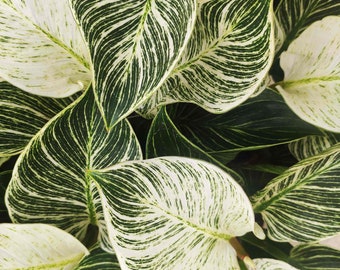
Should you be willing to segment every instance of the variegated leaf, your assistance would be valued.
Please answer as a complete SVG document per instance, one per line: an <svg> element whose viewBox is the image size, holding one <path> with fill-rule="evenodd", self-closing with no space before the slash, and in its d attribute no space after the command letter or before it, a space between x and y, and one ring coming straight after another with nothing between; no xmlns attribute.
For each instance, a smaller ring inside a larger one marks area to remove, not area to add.
<svg viewBox="0 0 340 270"><path fill-rule="evenodd" d="M28 93L6 82L0 82L0 157L6 157L15 155L21 152L31 139L48 121L51 118L75 100L79 96L76 94L71 97L57 99L39 96Z"/></svg>
<svg viewBox="0 0 340 270"><path fill-rule="evenodd" d="M323 18L327 16L334 15L340 16L340 5L339 1L329 0L281 0L275 11L276 19L277 17L278 27L282 36L280 39L283 41L277 46L278 54L279 55L288 48L289 44L296 38L310 25L314 22Z"/></svg>
<svg viewBox="0 0 340 270"><path fill-rule="evenodd" d="M261 258L257 259L255 259L253 260L256 267L256 270L299 270L285 262L273 259Z"/></svg>
<svg viewBox="0 0 340 270"><path fill-rule="evenodd" d="M75 269L76 270L119 270L121 269L117 258L115 254L106 252L98 246L95 246L94 248L90 250L90 254L85 257Z"/></svg>
<svg viewBox="0 0 340 270"><path fill-rule="evenodd" d="M308 122L324 129L334 132L340 132L340 58L336 56L340 55L340 37L338 29L340 29L340 17L333 16L329 16L320 21L316 22L310 26L291 44L286 52L282 53L280 62L285 74L283 82L278 83L277 88L282 95L289 106L299 117Z"/></svg>
<svg viewBox="0 0 340 270"><path fill-rule="evenodd" d="M97 183L102 200L105 218L108 224L108 230L110 238L120 262L122 269L164 269L239 269L235 251L229 242L232 237L242 235L250 231L254 231L254 215L249 200L240 186L225 172L212 164L197 160L180 157L165 157L141 161L128 161L103 170L90 171L90 175Z"/></svg>
<svg viewBox="0 0 340 270"><path fill-rule="evenodd" d="M196 0L174 0L170 1L160 0L153 1L143 0L114 1L110 0L99 1L89 0L71 0L76 15L82 27L90 49L94 68L95 92L96 98L107 126L111 127L124 117L133 111L162 84L176 63L188 40L194 24L196 13Z"/></svg>
<svg viewBox="0 0 340 270"><path fill-rule="evenodd" d="M104 168L119 162L131 159L141 159L141 153L139 144L129 124L125 120L117 124L115 128L108 132L95 103L92 91L88 91L85 96L52 119L34 138L19 158L14 169L12 178L6 194L6 202L11 217L14 222L25 223L45 223L54 225L69 232L85 242L89 236L93 239L93 235L87 235L89 229L89 234L94 226L98 226L101 236L105 237L103 230L101 205L95 186L87 175L88 170Z"/></svg>
<svg viewBox="0 0 340 270"><path fill-rule="evenodd" d="M0 224L0 268L3 269L52 269L73 269L81 261L84 256L88 254L88 250L75 238L64 231L49 225L41 224Z"/></svg>
<svg viewBox="0 0 340 270"><path fill-rule="evenodd" d="M195 28L189 43L181 59L165 84L139 111L143 114L148 114L157 106L180 101L194 103L213 113L223 113L239 105L254 93L261 85L267 74L271 65L274 52L274 41L272 23L271 1L263 0L250 0L240 1L236 0L226 1L213 0L201 3Z"/></svg>
<svg viewBox="0 0 340 270"><path fill-rule="evenodd" d="M340 134L326 133L325 135L321 136L308 136L296 141L292 142L288 145L289 149L293 156L299 160L301 160L318 154L334 145L339 142L340 142Z"/></svg>
<svg viewBox="0 0 340 270"><path fill-rule="evenodd" d="M329 247L321 245L315 244L302 244L304 245L299 245L293 248L291 252L291 260L298 265L304 270L334 270L339 269L340 263L340 250L333 249Z"/></svg>
<svg viewBox="0 0 340 270"><path fill-rule="evenodd" d="M60 0L56 1L48 0L10 0L6 1L0 1L0 76L14 85L28 92L41 95L53 97L65 97L83 89L87 88L91 80L91 75L89 61L90 58L79 29L73 17L68 0Z"/></svg>
<svg viewBox="0 0 340 270"><path fill-rule="evenodd" d="M254 211L261 214L268 228L268 233L270 238L276 241L293 241L304 242L320 240L332 236L340 231L340 145L339 143L320 154L301 161L273 180L261 191L256 194L253 198L254 204Z"/></svg>

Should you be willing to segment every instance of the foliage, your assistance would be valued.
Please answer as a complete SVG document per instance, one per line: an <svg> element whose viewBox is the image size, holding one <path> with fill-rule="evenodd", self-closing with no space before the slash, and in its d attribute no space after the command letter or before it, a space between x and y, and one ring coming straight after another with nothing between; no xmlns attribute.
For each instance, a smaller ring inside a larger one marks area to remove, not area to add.
<svg viewBox="0 0 340 270"><path fill-rule="evenodd" d="M244 0L131 0L123 1L101 0L1 0L0 5L0 137L0 269L9 269L263 269L338 269L340 250L319 243L340 234L340 51L340 3L333 0Z"/></svg>

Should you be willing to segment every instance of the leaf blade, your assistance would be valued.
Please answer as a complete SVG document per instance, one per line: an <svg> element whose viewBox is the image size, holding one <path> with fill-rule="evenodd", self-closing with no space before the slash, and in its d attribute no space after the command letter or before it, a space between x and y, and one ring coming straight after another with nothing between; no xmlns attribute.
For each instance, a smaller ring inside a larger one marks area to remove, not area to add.
<svg viewBox="0 0 340 270"><path fill-rule="evenodd" d="M49 2L38 0L29 0L21 1L13 0L6 3L1 0L0 7L0 20L1 24L0 33L1 37L0 44L0 63L3 67L0 72L0 76L14 85L30 93L52 97L65 97L87 88L91 80L91 76L87 62L89 58L86 48L77 25L74 20L67 0Z"/></svg>
<svg viewBox="0 0 340 270"><path fill-rule="evenodd" d="M220 169L203 161L177 157L165 157L150 160L125 162L104 170L95 171L91 173L101 190L104 212L108 223L110 236L123 269L180 269L185 268L196 269L238 269L237 261L235 252L228 241L230 237L254 230L254 217L246 195L237 183L233 179ZM240 205L236 211L235 204ZM190 255L185 251L190 250Z"/></svg>
<svg viewBox="0 0 340 270"><path fill-rule="evenodd" d="M289 169L283 174L274 179L262 190L253 196L253 203L254 211L262 214L262 216L268 227L268 234L270 238L276 241L285 242L291 241L306 242L325 239L336 234L339 230L339 220L336 213L338 212L340 203L339 196L340 191L338 178L340 168L339 149L340 145L336 144L335 146L320 154L301 161Z"/></svg>
<svg viewBox="0 0 340 270"><path fill-rule="evenodd" d="M339 133L340 131L340 62L338 58L334 56L340 51L340 38L336 30L340 27L340 18L335 16L329 16L315 23L310 26L289 46L288 50L281 55L280 64L283 69L285 74L284 81L278 84L277 89L284 98L289 107L301 118L306 121L317 126L330 131Z"/></svg>
<svg viewBox="0 0 340 270"><path fill-rule="evenodd" d="M111 127L121 119L133 111L145 98L153 93L165 79L176 62L190 35L196 13L196 4L194 0L177 0L169 2L142 0L130 0L123 3L115 1L103 1L99 4L95 1L72 0L71 4L81 25L90 48L94 68L95 96L107 126ZM105 34L97 33L98 29Z"/></svg>
<svg viewBox="0 0 340 270"><path fill-rule="evenodd" d="M0 267L3 269L30 269L34 268L55 269L69 269L76 266L84 256L88 254L88 250L75 238L63 231L54 227L48 225L42 224L0 224Z"/></svg>

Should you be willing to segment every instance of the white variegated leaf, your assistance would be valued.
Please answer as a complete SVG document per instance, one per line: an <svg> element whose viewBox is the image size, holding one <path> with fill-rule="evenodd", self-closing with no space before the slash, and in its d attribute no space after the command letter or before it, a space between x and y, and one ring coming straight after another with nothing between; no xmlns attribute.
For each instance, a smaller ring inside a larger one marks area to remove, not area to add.
<svg viewBox="0 0 340 270"><path fill-rule="evenodd" d="M0 1L0 76L14 85L28 92L41 95L53 97L65 97L83 89L87 88L91 80L90 64L89 63L90 57L78 27L75 21L70 8L68 0L60 0L56 1L48 0L10 0L8 1Z"/></svg>
<svg viewBox="0 0 340 270"><path fill-rule="evenodd" d="M140 113L147 115L156 107L162 105L180 101L194 103L213 113L220 113L225 112L239 105L259 89L271 66L274 52L274 37L273 32L271 2L266 0L224 1L212 0L200 4L196 24L190 41L179 62L170 77L155 95L140 109Z"/></svg>
<svg viewBox="0 0 340 270"><path fill-rule="evenodd" d="M340 250L331 248L326 246L313 243L305 244L299 245L295 247L291 250L290 257L291 260L301 266L301 269L306 270L338 270L340 265Z"/></svg>
<svg viewBox="0 0 340 270"><path fill-rule="evenodd" d="M96 98L107 126L112 127L121 119L135 110L137 106L155 91L164 81L176 63L188 40L192 31L196 15L196 0L174 0L170 1L160 0L153 1L145 0L132 0L122 1L104 0L99 2L92 0L70 0L72 6L83 30L90 49L94 68L95 92Z"/></svg>
<svg viewBox="0 0 340 270"><path fill-rule="evenodd" d="M21 154L14 168L13 175L6 194L6 203L11 218L14 222L25 223L45 223L54 225L68 231L79 239L85 242L94 237L91 233L93 227L98 226L100 235L105 242L105 227L103 223L101 205L95 186L87 175L88 170L104 168L122 161L141 158L141 151L137 139L126 119L119 123L109 133L106 129L100 113L95 103L92 91L88 91L85 95L55 117L32 139L28 147Z"/></svg>
<svg viewBox="0 0 340 270"><path fill-rule="evenodd" d="M84 246L75 238L64 231L49 225L41 224L0 224L0 269L48 269L54 270L59 269L72 269L77 266L80 261L89 253L85 246Z"/></svg>
<svg viewBox="0 0 340 270"><path fill-rule="evenodd" d="M99 170L88 172L97 183L103 204L104 213L110 238L120 262L122 269L215 269L239 269L235 251L228 241L235 236L240 236L250 231L254 231L254 215L250 202L241 187L225 172L216 166L202 161L180 157L164 157L141 161L128 161L103 170Z"/></svg>
<svg viewBox="0 0 340 270"><path fill-rule="evenodd" d="M321 136L308 136L296 141L292 142L288 144L289 149L293 156L298 160L302 160L309 157L316 155L329 148L339 142L340 142L340 135L338 134L326 133L325 135Z"/></svg>
<svg viewBox="0 0 340 270"><path fill-rule="evenodd" d="M279 55L288 48L289 44L296 38L311 24L316 21L320 20L325 17L331 15L340 16L340 2L332 0L281 0L275 11L277 26L277 33L276 38L280 41L276 43L277 55Z"/></svg>
<svg viewBox="0 0 340 270"><path fill-rule="evenodd" d="M293 241L303 242L316 241L331 237L340 232L340 145L339 143L319 154L303 160L296 164L274 179L262 190L253 197L254 206L254 211L261 214L268 228L268 234L270 238L276 241L288 242Z"/></svg>
<svg viewBox="0 0 340 270"><path fill-rule="evenodd" d="M285 262L273 259L264 258L260 258L258 259L254 259L253 261L256 267L256 270L299 270Z"/></svg>
<svg viewBox="0 0 340 270"><path fill-rule="evenodd" d="M304 120L312 124L333 132L340 132L340 57L340 37L339 33L340 25L340 17L333 16L329 16L309 26L295 41L293 41L286 52L282 53L280 61L281 66L285 74L283 82L278 83L277 88L284 98L286 102L297 115Z"/></svg>
<svg viewBox="0 0 340 270"><path fill-rule="evenodd" d="M35 134L54 116L74 101L79 96L78 94L65 98L55 98L43 97L31 94L24 91L6 82L0 82L0 157L6 157L15 155L21 152Z"/></svg>

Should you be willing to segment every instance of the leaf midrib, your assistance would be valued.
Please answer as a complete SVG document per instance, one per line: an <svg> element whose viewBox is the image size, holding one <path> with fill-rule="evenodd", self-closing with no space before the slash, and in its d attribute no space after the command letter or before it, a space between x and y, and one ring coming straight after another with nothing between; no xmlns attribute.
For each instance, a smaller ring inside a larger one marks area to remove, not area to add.
<svg viewBox="0 0 340 270"><path fill-rule="evenodd" d="M259 213L264 211L274 203L278 201L292 190L296 190L304 186L305 186L305 184L309 183L309 180L314 179L319 175L321 175L325 172L326 172L336 165L336 164L331 163L327 166L325 166L318 170L312 173L308 176L303 179L304 180L297 181L292 185L289 187L282 190L275 195L264 202L259 204L257 207L255 204L253 209L255 213ZM318 160L309 166L307 166L307 168L311 166L311 167L325 158L330 158L328 157L323 157ZM295 170L287 176L288 177L295 174L298 170ZM276 184L276 185L281 182L286 181L286 176L285 178L284 178L280 181L274 184ZM305 167L303 167L300 171L305 169Z"/></svg>
<svg viewBox="0 0 340 270"><path fill-rule="evenodd" d="M282 81L278 83L277 83L273 86L279 85L283 87L284 89L290 87L298 86L303 85L314 84L327 83L331 82L338 81L340 82L340 76L323 76L319 77L311 77L298 80L292 80Z"/></svg>
<svg viewBox="0 0 340 270"><path fill-rule="evenodd" d="M162 208L158 205L149 201L142 200L145 204L155 208L159 210L165 214L165 215L170 217L173 219L177 220L181 223L185 225L210 237L218 239L222 239L226 241L228 241L234 237L232 236L227 234L221 233L219 233L207 228L204 228L196 224L185 219L178 215L176 215Z"/></svg>

